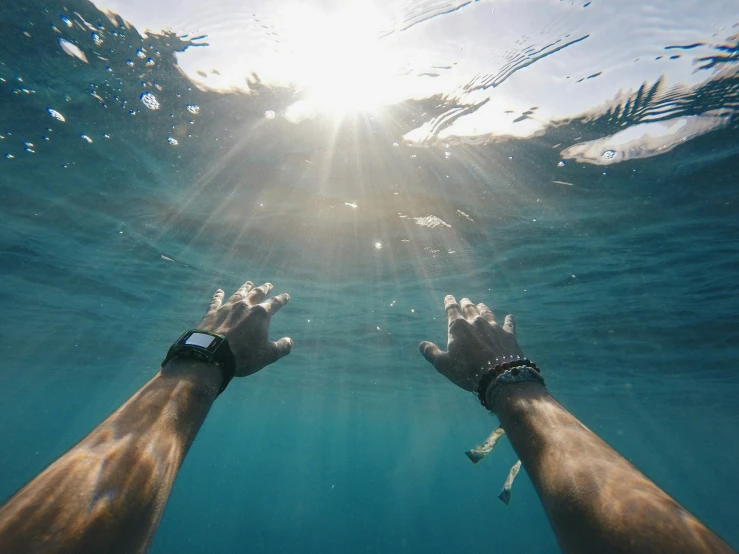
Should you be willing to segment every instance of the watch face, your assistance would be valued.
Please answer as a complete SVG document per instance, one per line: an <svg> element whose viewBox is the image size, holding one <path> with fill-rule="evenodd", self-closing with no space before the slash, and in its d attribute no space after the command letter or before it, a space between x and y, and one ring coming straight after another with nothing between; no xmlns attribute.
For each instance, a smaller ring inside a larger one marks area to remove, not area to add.
<svg viewBox="0 0 739 554"><path fill-rule="evenodd" d="M207 334L201 333L193 333L185 340L184 344L187 345L194 346L206 349L212 344L216 337Z"/></svg>

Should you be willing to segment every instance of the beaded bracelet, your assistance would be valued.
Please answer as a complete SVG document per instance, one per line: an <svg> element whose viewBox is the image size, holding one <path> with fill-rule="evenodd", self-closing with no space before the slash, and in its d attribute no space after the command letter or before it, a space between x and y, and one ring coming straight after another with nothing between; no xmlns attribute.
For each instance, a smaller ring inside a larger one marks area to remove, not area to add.
<svg viewBox="0 0 739 554"><path fill-rule="evenodd" d="M494 397L502 386L515 383L529 381L538 382L543 385L545 385L544 379L540 376L540 371L536 364L525 358L508 361L497 365L482 376L478 384L477 395L482 405L487 409L494 413L493 404Z"/></svg>

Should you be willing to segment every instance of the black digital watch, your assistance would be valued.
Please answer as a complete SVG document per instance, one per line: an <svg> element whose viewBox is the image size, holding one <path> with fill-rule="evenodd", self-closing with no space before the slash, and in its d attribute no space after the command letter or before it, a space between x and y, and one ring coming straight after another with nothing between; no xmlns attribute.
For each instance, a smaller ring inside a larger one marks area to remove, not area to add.
<svg viewBox="0 0 739 554"><path fill-rule="evenodd" d="M220 395L226 388L235 375L236 371L236 364L234 356L226 337L207 331L194 329L186 331L170 348L163 362L162 366L172 359L178 357L195 359L218 366L221 370L223 375L223 381L218 394Z"/></svg>

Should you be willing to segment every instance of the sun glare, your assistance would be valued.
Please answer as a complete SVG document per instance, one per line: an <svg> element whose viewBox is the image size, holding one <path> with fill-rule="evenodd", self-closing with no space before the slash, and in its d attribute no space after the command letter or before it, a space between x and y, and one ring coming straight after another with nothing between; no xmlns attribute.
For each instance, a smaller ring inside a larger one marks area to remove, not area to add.
<svg viewBox="0 0 739 554"><path fill-rule="evenodd" d="M346 112L371 111L392 100L392 61L379 38L382 23L378 13L368 7L354 4L341 7L336 12L327 13L306 7L293 8L284 18L281 27L290 46L290 55L283 59L284 71L302 92L306 101L318 110L339 115Z"/></svg>

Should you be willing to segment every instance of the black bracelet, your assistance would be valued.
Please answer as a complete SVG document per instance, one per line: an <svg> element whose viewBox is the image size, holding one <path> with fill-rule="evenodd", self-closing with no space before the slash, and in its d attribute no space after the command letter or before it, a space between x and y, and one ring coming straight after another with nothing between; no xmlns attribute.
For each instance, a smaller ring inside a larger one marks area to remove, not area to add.
<svg viewBox="0 0 739 554"><path fill-rule="evenodd" d="M513 360L501 363L488 370L480 379L478 385L476 393L481 403L487 410L492 410L487 404L486 393L489 387L501 374L510 369L521 367L528 367L540 374L540 371L536 364L527 358L520 358L522 359Z"/></svg>

